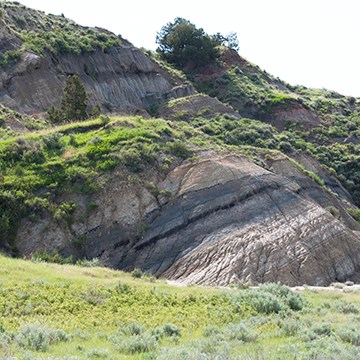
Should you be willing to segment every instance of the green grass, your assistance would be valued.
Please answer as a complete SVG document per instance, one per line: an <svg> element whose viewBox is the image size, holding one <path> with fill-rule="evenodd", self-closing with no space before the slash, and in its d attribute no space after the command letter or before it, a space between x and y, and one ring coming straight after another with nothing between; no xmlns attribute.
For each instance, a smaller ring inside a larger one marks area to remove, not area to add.
<svg viewBox="0 0 360 360"><path fill-rule="evenodd" d="M143 275L139 277L119 271L98 267L81 267L73 265L62 265L7 258L0 255L0 356L7 357L15 356L21 359L86 359L91 358L120 359L166 359L170 358L219 359L245 358L284 359L308 359L315 352L323 351L322 355L332 360L341 355L348 359L356 359L360 352L359 329L360 293L355 291L351 293L329 292L318 292L306 291L300 295L281 285L267 284L257 289L218 288L200 287L176 287Z"/></svg>

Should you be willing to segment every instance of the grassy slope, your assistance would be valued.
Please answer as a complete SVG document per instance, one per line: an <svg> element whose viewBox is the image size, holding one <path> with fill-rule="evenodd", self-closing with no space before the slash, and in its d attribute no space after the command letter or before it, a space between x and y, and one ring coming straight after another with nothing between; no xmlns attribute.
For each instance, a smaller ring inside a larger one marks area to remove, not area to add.
<svg viewBox="0 0 360 360"><path fill-rule="evenodd" d="M320 125L307 128L300 123L296 124L296 119L289 119L279 138L283 144L279 147L289 153L295 149L305 151L309 153L334 172L342 183L351 194L356 204L360 206L360 139L360 115L360 101L353 97L349 97L324 89L310 89L303 86L292 86L272 77L267 72L239 57L235 56L230 62L225 58L214 77L201 74L190 74L195 80L194 84L197 89L230 105L241 114L257 119L270 120L274 111L290 109L294 106L300 106L318 116L321 120Z"/></svg>
<svg viewBox="0 0 360 360"><path fill-rule="evenodd" d="M279 285L266 285L262 288L249 290L194 287L174 287L148 277L136 278L121 272L103 268L39 263L0 256L0 354L5 357L16 356L20 359L90 359L94 358L117 359L184 359L239 358L246 355L251 359L286 359L290 358L305 359L316 353L327 359L356 359L360 354L360 335L359 326L360 292L345 293L305 292L300 296Z"/></svg>
<svg viewBox="0 0 360 360"><path fill-rule="evenodd" d="M41 11L34 10L17 3L12 2L2 1L0 4L0 18L11 34L17 38L18 47L12 48L4 52L0 52L0 69L5 68L12 63L17 61L25 50L41 54L48 52L55 54L91 52L98 48L105 52L110 48L121 44L120 38L109 32L98 28L83 27L68 19L63 16L48 15Z"/></svg>

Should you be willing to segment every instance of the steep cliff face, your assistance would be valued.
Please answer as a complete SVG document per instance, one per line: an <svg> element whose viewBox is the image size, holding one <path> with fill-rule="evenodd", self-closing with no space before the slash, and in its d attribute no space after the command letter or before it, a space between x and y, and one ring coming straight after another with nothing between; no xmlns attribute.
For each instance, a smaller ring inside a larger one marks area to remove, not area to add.
<svg viewBox="0 0 360 360"><path fill-rule="evenodd" d="M103 199L99 208L89 216L86 222L74 224L69 227L56 223L52 220L44 220L34 227L24 223L17 239L17 245L21 253L28 254L37 249L50 251L60 247L69 254L74 252L82 236L86 238L82 246L88 258L99 257L105 264L127 270L136 267L153 274L181 282L214 285L225 285L242 281L260 282L277 281L290 285L309 284L326 285L334 281L360 280L360 248L359 225L348 218L344 220L334 216L316 201L316 196L324 190L305 175L294 173L294 177L281 176L256 165L247 157L206 153L201 160L185 163L175 168L164 180L153 178L160 189L172 194L171 198L156 197L144 186L124 184L115 181L97 195ZM339 200L329 194L328 205ZM285 165L277 166L285 175ZM82 200L77 198L77 203L81 204Z"/></svg>
<svg viewBox="0 0 360 360"><path fill-rule="evenodd" d="M7 61L0 68L0 103L17 111L29 114L47 111L51 105L59 105L67 75L79 74L87 92L91 95L90 104L99 104L103 110L119 111L133 113L138 109L144 109L174 97L186 96L194 93L193 87L163 70L142 51L134 47L126 40L119 38L103 29L92 29L81 27L64 18L49 15L19 6L4 5L2 12L0 36L1 51L0 56ZM49 20L53 29L60 28L62 32L69 27L73 36L78 37L82 36L87 43L80 43L78 48L71 49L64 48L67 43L62 39L48 39L54 42L51 48L41 42L42 37L46 40L45 36L42 32ZM106 45L107 37L111 37L114 45ZM90 35L93 39L93 45L89 39ZM11 56L15 58L8 60Z"/></svg>
<svg viewBox="0 0 360 360"><path fill-rule="evenodd" d="M62 55L55 60L49 53L45 58L25 51L21 59L10 71L2 72L1 77L2 87L0 91L0 102L11 108L28 114L47 111L53 105L59 105L67 75L79 74L87 92L91 95L90 104L99 104L105 109L115 111L122 111L133 114L137 109L143 109L162 102L173 97L191 95L194 91L190 85L182 84L175 86L161 74L160 68L141 51L131 46L117 46L104 53L98 50L80 55L70 54ZM26 88L22 85L26 83Z"/></svg>

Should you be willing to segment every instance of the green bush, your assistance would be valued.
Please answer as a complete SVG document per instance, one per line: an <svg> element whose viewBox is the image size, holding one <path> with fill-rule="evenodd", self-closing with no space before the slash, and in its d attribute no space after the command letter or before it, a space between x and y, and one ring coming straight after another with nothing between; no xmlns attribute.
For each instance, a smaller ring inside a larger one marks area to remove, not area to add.
<svg viewBox="0 0 360 360"><path fill-rule="evenodd" d="M137 268L136 268L131 272L131 276L134 278L140 278L144 275L143 271Z"/></svg>
<svg viewBox="0 0 360 360"><path fill-rule="evenodd" d="M285 319L281 321L280 320L279 326L283 332L286 336L295 336L301 329L301 322L300 324L299 320L291 319Z"/></svg>
<svg viewBox="0 0 360 360"><path fill-rule="evenodd" d="M144 163L142 160L141 155L137 149L131 148L126 150L125 150L120 153L120 160L121 164L125 166L131 171L136 173L140 172L144 170Z"/></svg>
<svg viewBox="0 0 360 360"><path fill-rule="evenodd" d="M62 140L63 134L58 132L54 132L43 136L42 139L43 142L47 150L58 150L62 149L61 138Z"/></svg>
<svg viewBox="0 0 360 360"><path fill-rule="evenodd" d="M310 331L320 336L330 336L334 333L333 332L331 324L327 323L318 323L311 326Z"/></svg>
<svg viewBox="0 0 360 360"><path fill-rule="evenodd" d="M350 303L345 301L337 300L333 306L336 311L345 314L359 314L360 312L360 310L358 306L352 303Z"/></svg>
<svg viewBox="0 0 360 360"><path fill-rule="evenodd" d="M353 326L349 326L351 327L345 327L337 331L336 334L341 340L355 346L360 346L360 333L359 329L358 329Z"/></svg>
<svg viewBox="0 0 360 360"><path fill-rule="evenodd" d="M90 260L84 259L80 259L76 261L76 265L84 267L97 267L101 266L100 260L98 258L94 258Z"/></svg>
<svg viewBox="0 0 360 360"><path fill-rule="evenodd" d="M132 322L126 326L119 329L119 332L125 335L140 335L144 333L145 333L145 326L136 322Z"/></svg>
<svg viewBox="0 0 360 360"><path fill-rule="evenodd" d="M231 300L236 309L240 310L244 304L253 308L258 313L268 314L291 311L298 311L302 309L304 305L304 301L300 295L293 292L286 286L278 284L267 283L262 285L258 288L241 291Z"/></svg>
<svg viewBox="0 0 360 360"><path fill-rule="evenodd" d="M348 209L346 209L349 214L358 222L360 223L360 209L346 208Z"/></svg>
<svg viewBox="0 0 360 360"><path fill-rule="evenodd" d="M16 62L20 59L23 52L22 48L17 50L9 50L4 53L1 55L0 56L0 68L4 68L8 65L12 63Z"/></svg>
<svg viewBox="0 0 360 360"><path fill-rule="evenodd" d="M284 152L285 153L291 153L293 149L291 144L289 142L285 141L281 141L278 146L280 150Z"/></svg>
<svg viewBox="0 0 360 360"><path fill-rule="evenodd" d="M257 333L252 330L248 329L248 328L245 323L241 322L243 323L229 325L226 329L225 333L231 341L232 340L240 341L245 343L252 342L256 341L257 337Z"/></svg>
<svg viewBox="0 0 360 360"><path fill-rule="evenodd" d="M62 330L54 330L43 326L37 323L33 324L26 324L20 327L18 332L15 338L18 345L26 349L44 352L48 350L51 344L55 344L62 341L66 342L70 340L70 336Z"/></svg>
<svg viewBox="0 0 360 360"><path fill-rule="evenodd" d="M70 201L71 202L66 202L59 205L55 211L54 214L54 218L58 220L60 220L62 219L68 222L72 222L73 220L73 216L72 216L75 210L77 205L74 202Z"/></svg>
<svg viewBox="0 0 360 360"><path fill-rule="evenodd" d="M163 334L166 336L172 337L173 336L179 337L181 334L181 332L178 326L175 325L170 323L168 323L164 325L162 329L163 330Z"/></svg>
<svg viewBox="0 0 360 360"><path fill-rule="evenodd" d="M243 294L241 300L243 302L254 308L255 311L259 313L271 314L272 313L278 313L282 310L286 310L279 300L275 295L268 292L263 291L259 291L249 292Z"/></svg>
<svg viewBox="0 0 360 360"><path fill-rule="evenodd" d="M221 333L221 331L217 326L211 325L209 325L204 328L202 333L204 337L210 337Z"/></svg>
<svg viewBox="0 0 360 360"><path fill-rule="evenodd" d="M133 335L129 337L121 337L115 345L116 350L122 353L128 354L145 353L155 350L158 344L156 338L152 335L145 333L137 335Z"/></svg>
<svg viewBox="0 0 360 360"><path fill-rule="evenodd" d="M35 251L32 255L31 260L34 262L44 262L62 264L72 264L73 262L73 256L65 257L61 255L57 252L59 251L55 250L51 252L43 251Z"/></svg>
<svg viewBox="0 0 360 360"><path fill-rule="evenodd" d="M191 156L192 154L192 150L184 143L180 141L174 141L176 142L168 143L169 151L175 156L180 158L185 159Z"/></svg>
<svg viewBox="0 0 360 360"><path fill-rule="evenodd" d="M86 358L89 359L108 359L110 355L110 351L107 349L90 349L86 354Z"/></svg>

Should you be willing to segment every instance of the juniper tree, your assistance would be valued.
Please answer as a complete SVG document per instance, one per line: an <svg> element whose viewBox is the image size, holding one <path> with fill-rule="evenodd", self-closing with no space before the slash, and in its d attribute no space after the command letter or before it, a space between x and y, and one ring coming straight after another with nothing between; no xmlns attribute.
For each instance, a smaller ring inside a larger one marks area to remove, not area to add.
<svg viewBox="0 0 360 360"><path fill-rule="evenodd" d="M62 110L64 120L83 120L87 118L87 112L86 112L88 96L80 79L78 75L72 75L67 78L66 84L64 89L64 93L63 97L61 101L61 112Z"/></svg>
<svg viewBox="0 0 360 360"><path fill-rule="evenodd" d="M217 47L218 43L215 38L212 37L205 33L204 29L197 29L196 26L189 21L178 17L173 23L169 23L164 26L157 35L156 41L159 46L157 50L165 60L179 67L190 65L197 67L204 65L216 59L219 55Z"/></svg>

